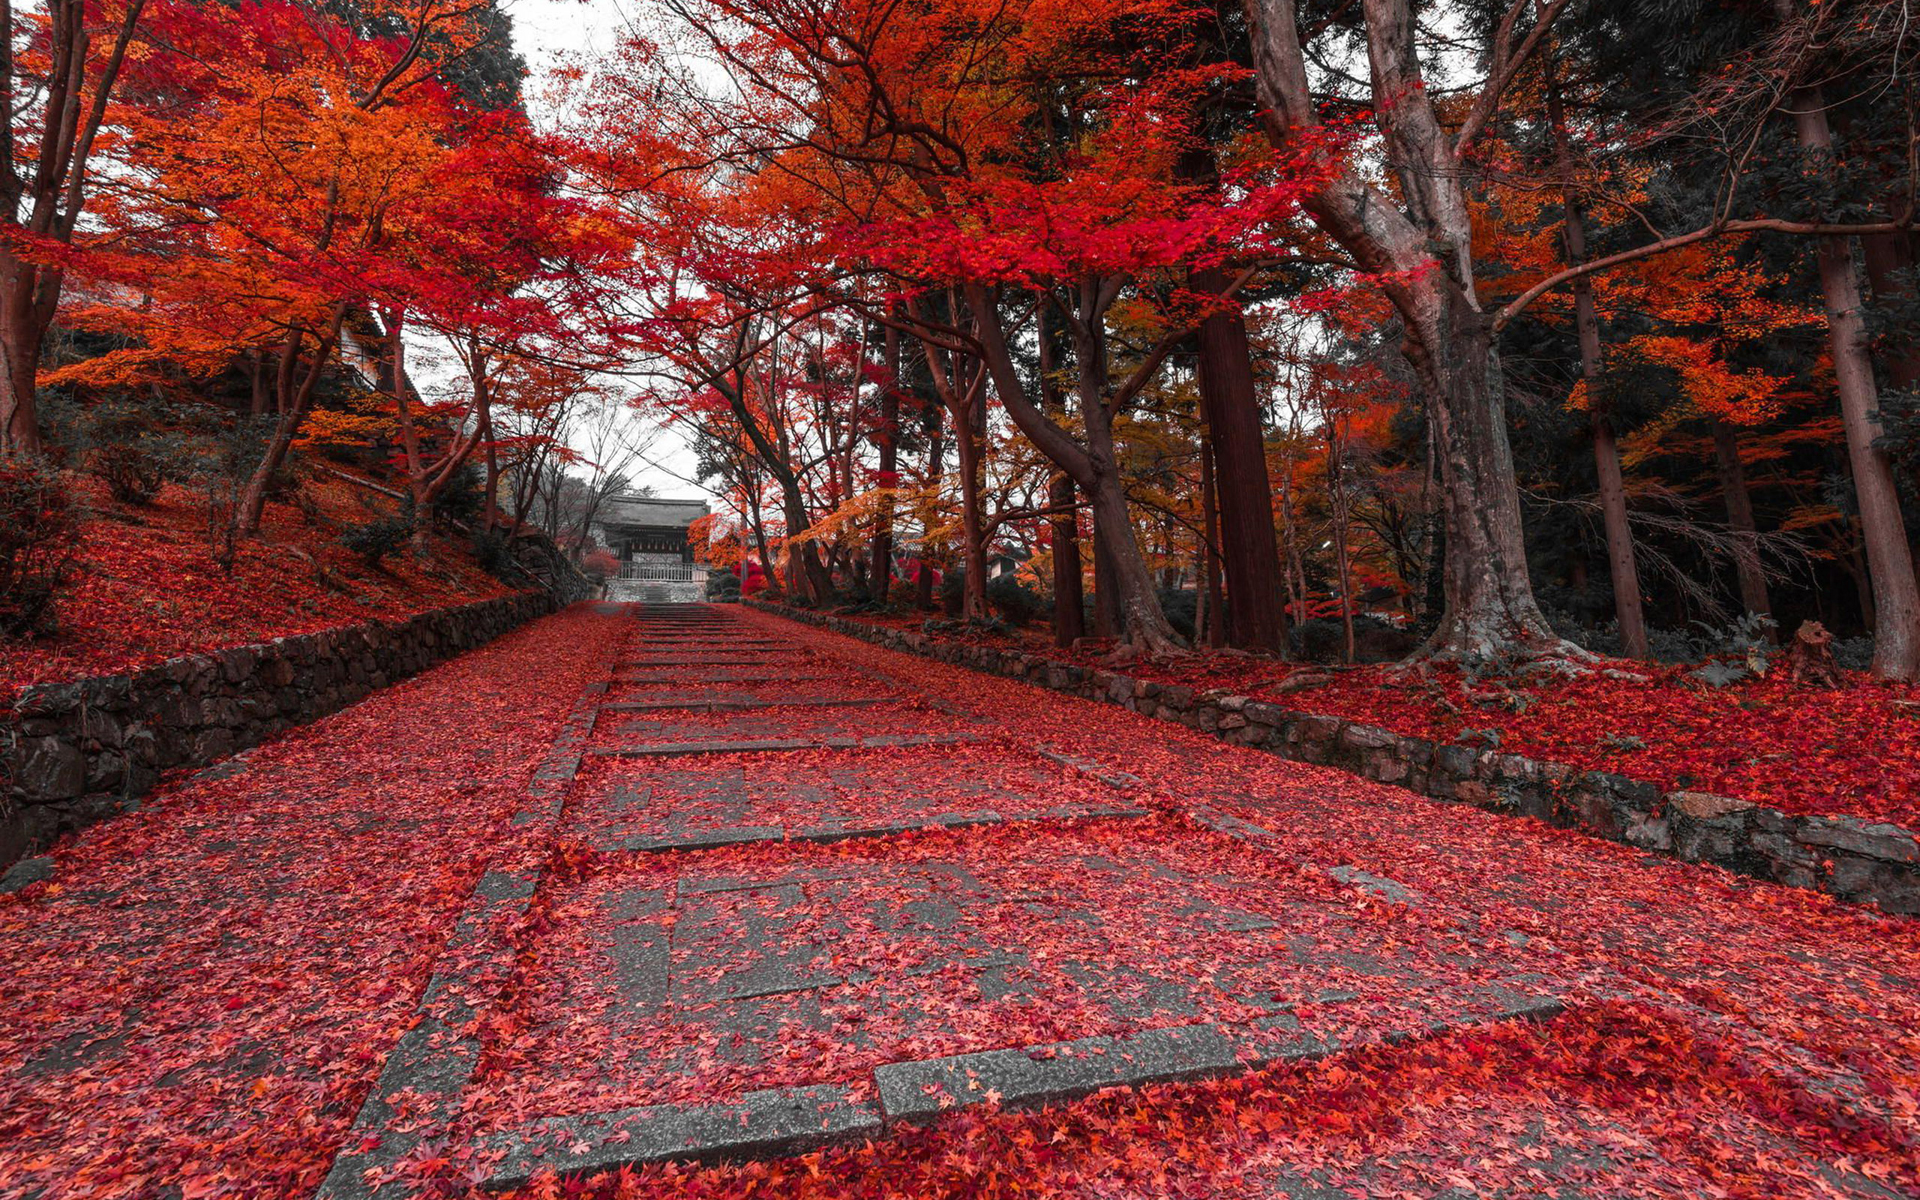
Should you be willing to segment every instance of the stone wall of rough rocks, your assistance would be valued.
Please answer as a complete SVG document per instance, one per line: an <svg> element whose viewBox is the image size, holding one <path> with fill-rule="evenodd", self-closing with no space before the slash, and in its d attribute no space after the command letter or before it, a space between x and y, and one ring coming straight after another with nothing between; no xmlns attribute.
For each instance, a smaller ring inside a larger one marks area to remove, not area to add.
<svg viewBox="0 0 1920 1200"><path fill-rule="evenodd" d="M1668 792L1626 777L1455 744L1441 743L1237 695L1166 685L1014 651L968 645L850 619L748 600L753 608L826 628L890 648L1124 707L1302 762L1332 767L1439 799L1539 819L1687 861L1715 864L1746 875L1819 891L1900 914L1920 914L1920 834L1894 825L1846 817L1799 816L1734 798L1689 791Z"/></svg>
<svg viewBox="0 0 1920 1200"><path fill-rule="evenodd" d="M403 679L554 610L555 600L544 590L422 613L402 621L379 621L167 660L136 672L28 687L18 695L11 711L0 715L0 867L71 829L134 805L167 769L205 765L347 706L385 685Z"/></svg>

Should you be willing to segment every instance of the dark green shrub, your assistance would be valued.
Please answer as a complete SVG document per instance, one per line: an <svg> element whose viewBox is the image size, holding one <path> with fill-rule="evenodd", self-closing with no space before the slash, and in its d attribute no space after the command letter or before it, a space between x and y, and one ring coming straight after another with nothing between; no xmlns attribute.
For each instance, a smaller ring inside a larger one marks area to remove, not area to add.
<svg viewBox="0 0 1920 1200"><path fill-rule="evenodd" d="M470 544L472 552L480 568L490 574L499 577L513 568L507 537L498 531L482 530L473 533Z"/></svg>
<svg viewBox="0 0 1920 1200"><path fill-rule="evenodd" d="M1017 627L1024 626L1040 615L1050 610L1050 603L1012 574L1004 574L987 580L986 597L993 611L1006 622Z"/></svg>
<svg viewBox="0 0 1920 1200"><path fill-rule="evenodd" d="M964 565L957 564L943 572L939 585L939 592L944 615L949 618L959 618L965 611L966 569Z"/></svg>
<svg viewBox="0 0 1920 1200"><path fill-rule="evenodd" d="M478 465L469 463L460 468L445 488L431 503L431 514L434 520L462 524L472 524L481 516L485 505L484 471Z"/></svg>
<svg viewBox="0 0 1920 1200"><path fill-rule="evenodd" d="M54 619L53 601L69 579L80 536L80 514L72 504L56 471L42 459L0 454L0 636L15 637L51 631Z"/></svg>
<svg viewBox="0 0 1920 1200"><path fill-rule="evenodd" d="M413 532L413 522L407 517L403 515L380 518L347 528L338 539L343 546L359 555L369 567L378 567L387 557L407 544Z"/></svg>
<svg viewBox="0 0 1920 1200"><path fill-rule="evenodd" d="M729 571L710 574L706 580L704 590L705 597L709 600L719 602L737 602L741 596L741 582L738 576Z"/></svg>
<svg viewBox="0 0 1920 1200"><path fill-rule="evenodd" d="M1189 589L1172 589L1162 588L1157 593L1158 600L1168 622L1180 636L1192 642L1196 629L1198 593Z"/></svg>

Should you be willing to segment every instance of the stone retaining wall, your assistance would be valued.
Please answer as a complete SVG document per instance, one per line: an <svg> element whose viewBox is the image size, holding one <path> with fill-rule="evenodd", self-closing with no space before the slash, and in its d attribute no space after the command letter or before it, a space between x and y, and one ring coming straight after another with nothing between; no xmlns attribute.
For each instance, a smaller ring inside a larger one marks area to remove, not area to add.
<svg viewBox="0 0 1920 1200"><path fill-rule="evenodd" d="M970 645L840 617L749 600L748 606L897 650L1113 704L1302 762L1333 767L1431 797L1543 820L1688 861L1708 863L1785 885L1813 889L1898 914L1920 914L1920 834L1897 826L1847 817L1798 816L1731 797L1686 791L1667 792L1623 776L1415 737L1326 715L1298 711L1248 697L1161 684L1011 650Z"/></svg>
<svg viewBox="0 0 1920 1200"><path fill-rule="evenodd" d="M0 867L66 831L135 805L166 769L204 765L345 707L379 688L403 679L554 610L555 599L543 590L422 613L398 622L377 621L168 660L140 671L30 687L20 692L11 711L0 715Z"/></svg>

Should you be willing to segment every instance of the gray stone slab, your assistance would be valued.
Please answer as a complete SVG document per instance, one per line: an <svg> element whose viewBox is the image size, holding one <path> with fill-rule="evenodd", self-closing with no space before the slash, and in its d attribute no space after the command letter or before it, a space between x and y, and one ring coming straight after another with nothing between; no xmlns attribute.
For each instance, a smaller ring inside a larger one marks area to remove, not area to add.
<svg viewBox="0 0 1920 1200"><path fill-rule="evenodd" d="M40 856L20 860L7 869L4 875L0 875L0 895L17 892L33 884L51 879L55 872L55 860L50 856Z"/></svg>
<svg viewBox="0 0 1920 1200"><path fill-rule="evenodd" d="M586 1116L550 1118L488 1138L482 1149L505 1153L481 1185L494 1191L523 1186L544 1170L563 1175L602 1173L644 1163L680 1159L703 1161L786 1155L879 1132L883 1119L877 1107L855 1100L847 1089L834 1085L749 1092L733 1103L708 1106L648 1106Z"/></svg>
<svg viewBox="0 0 1920 1200"><path fill-rule="evenodd" d="M614 849L645 853L659 853L710 849L764 842L787 841L787 832L782 826L773 825L720 827L623 839L613 844Z"/></svg>
<svg viewBox="0 0 1920 1200"><path fill-rule="evenodd" d="M670 757L707 754L754 753L822 750L901 748L933 745L955 745L987 740L976 735L953 734L949 735L907 735L831 736L820 738L768 738L730 741L718 739L687 742L666 742L640 747L596 747L587 753L609 757Z"/></svg>
<svg viewBox="0 0 1920 1200"><path fill-rule="evenodd" d="M996 1100L1007 1106L1036 1106L1083 1096L1110 1086L1197 1079L1242 1071L1240 1043L1211 1024L1158 1028L1115 1037L1094 1037L1026 1049L997 1050L881 1066L874 1071L881 1107L888 1120L928 1121L956 1107Z"/></svg>
<svg viewBox="0 0 1920 1200"><path fill-rule="evenodd" d="M1324 869L1326 874L1341 883L1356 887L1394 903L1412 905L1418 905L1420 898L1417 892L1396 881L1346 865L1339 865Z"/></svg>
<svg viewBox="0 0 1920 1200"><path fill-rule="evenodd" d="M713 713L779 708L859 708L908 703L904 699L884 697L848 698L812 698L806 697L738 699L713 699L708 697L684 696L610 703L602 707L607 711L630 712L679 711Z"/></svg>
<svg viewBox="0 0 1920 1200"><path fill-rule="evenodd" d="M773 671L733 671L729 672L706 672L699 675L697 682L707 684L789 682L847 680L845 674L812 672L792 673ZM685 684L690 681L683 675L624 675L616 677L615 682L624 685L663 684Z"/></svg>

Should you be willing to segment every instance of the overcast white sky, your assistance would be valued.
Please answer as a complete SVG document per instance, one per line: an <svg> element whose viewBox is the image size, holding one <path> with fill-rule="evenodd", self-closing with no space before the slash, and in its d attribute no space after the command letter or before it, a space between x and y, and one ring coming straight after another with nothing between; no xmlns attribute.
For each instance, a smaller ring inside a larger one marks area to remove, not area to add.
<svg viewBox="0 0 1920 1200"><path fill-rule="evenodd" d="M652 0L507 0L502 6L512 18L515 47L526 61L530 73L523 90L534 121L544 125L555 118L544 102L549 73L560 59L590 59L613 48L630 15L644 14ZM662 432L654 440L649 456L653 461L635 469L635 483L663 497L713 499L707 490L693 482L694 457L684 441L674 432Z"/></svg>

